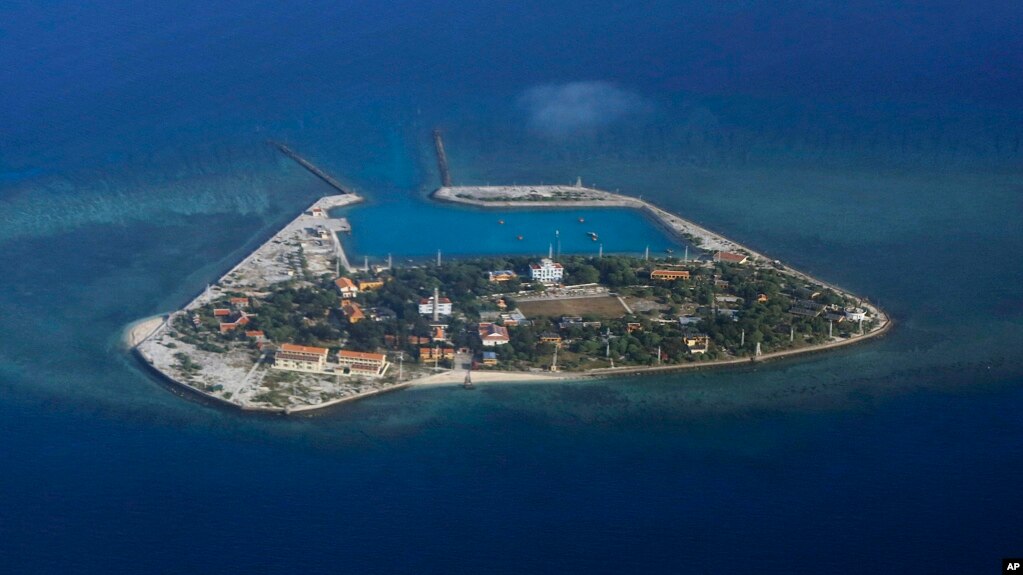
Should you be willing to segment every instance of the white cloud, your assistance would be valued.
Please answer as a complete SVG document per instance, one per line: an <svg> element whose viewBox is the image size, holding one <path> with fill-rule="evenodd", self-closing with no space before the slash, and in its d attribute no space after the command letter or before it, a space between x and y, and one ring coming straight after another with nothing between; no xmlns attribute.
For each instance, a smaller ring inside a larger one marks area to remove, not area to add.
<svg viewBox="0 0 1023 575"><path fill-rule="evenodd" d="M624 118L648 111L652 107L645 99L633 92L620 88L609 82L597 81L586 81L536 86L527 90L521 97L521 102L529 116L529 124L531 128L548 135L566 135L608 125Z"/></svg>

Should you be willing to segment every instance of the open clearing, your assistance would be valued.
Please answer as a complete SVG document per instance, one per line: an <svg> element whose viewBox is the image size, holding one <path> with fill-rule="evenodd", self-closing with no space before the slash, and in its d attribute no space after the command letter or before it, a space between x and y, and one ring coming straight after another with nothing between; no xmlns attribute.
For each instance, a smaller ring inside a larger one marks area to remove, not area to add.
<svg viewBox="0 0 1023 575"><path fill-rule="evenodd" d="M518 302L518 308L528 317L544 316L549 317L572 316L593 316L605 319L618 318L624 316L626 311L617 298L613 296L599 296L582 298L558 299Z"/></svg>

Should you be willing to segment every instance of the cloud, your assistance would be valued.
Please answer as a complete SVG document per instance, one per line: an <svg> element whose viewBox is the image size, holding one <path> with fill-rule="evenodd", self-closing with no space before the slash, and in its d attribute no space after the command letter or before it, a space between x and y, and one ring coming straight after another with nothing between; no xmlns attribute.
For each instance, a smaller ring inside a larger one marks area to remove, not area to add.
<svg viewBox="0 0 1023 575"><path fill-rule="evenodd" d="M527 90L521 97L521 103L528 113L530 128L548 135L566 135L605 126L625 118L646 112L652 107L645 99L635 93L618 87L612 83L600 81L585 81L536 86Z"/></svg>

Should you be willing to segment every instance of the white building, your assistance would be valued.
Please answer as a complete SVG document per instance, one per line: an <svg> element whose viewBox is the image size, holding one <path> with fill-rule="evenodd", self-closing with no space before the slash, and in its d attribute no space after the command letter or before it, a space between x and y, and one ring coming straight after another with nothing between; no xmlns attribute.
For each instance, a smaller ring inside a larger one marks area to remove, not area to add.
<svg viewBox="0 0 1023 575"><path fill-rule="evenodd" d="M453 310L451 300L445 297L439 297L437 305L437 313L444 316L451 315ZM419 305L419 313L422 315L432 315L434 310L433 301L434 303L434 297L420 299Z"/></svg>
<svg viewBox="0 0 1023 575"><path fill-rule="evenodd" d="M320 373L325 370L328 352L326 348L304 346L284 343L275 354L274 368L286 370Z"/></svg>
<svg viewBox="0 0 1023 575"><path fill-rule="evenodd" d="M846 319L853 322L866 321L867 312L862 308L846 308L844 312Z"/></svg>
<svg viewBox="0 0 1023 575"><path fill-rule="evenodd" d="M563 277L563 266L559 263L555 262L548 258L543 258L540 264L530 264L530 278L535 281L540 281L544 283L559 283Z"/></svg>

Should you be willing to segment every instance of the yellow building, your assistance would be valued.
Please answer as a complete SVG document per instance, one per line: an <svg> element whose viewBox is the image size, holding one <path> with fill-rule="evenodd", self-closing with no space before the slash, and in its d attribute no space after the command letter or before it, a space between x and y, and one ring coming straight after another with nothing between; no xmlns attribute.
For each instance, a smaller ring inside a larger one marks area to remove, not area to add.
<svg viewBox="0 0 1023 575"><path fill-rule="evenodd" d="M682 280L690 280L690 272L687 270L655 270L650 273L650 278L653 280L657 280L672 281L681 279Z"/></svg>
<svg viewBox="0 0 1023 575"><path fill-rule="evenodd" d="M384 284L383 280L376 279L372 280L359 280L358 285L359 290L364 291L369 291L381 288Z"/></svg>
<svg viewBox="0 0 1023 575"><path fill-rule="evenodd" d="M684 341L685 345L688 347L690 352L694 354L701 353L705 353L709 350L710 341L709 337L705 335L696 335L694 336L685 336Z"/></svg>

